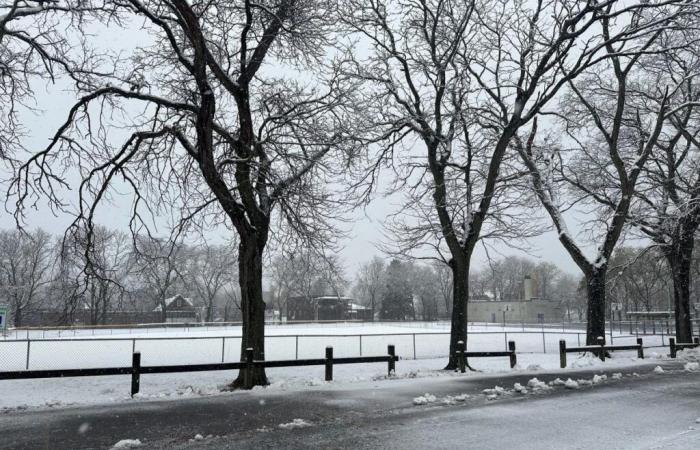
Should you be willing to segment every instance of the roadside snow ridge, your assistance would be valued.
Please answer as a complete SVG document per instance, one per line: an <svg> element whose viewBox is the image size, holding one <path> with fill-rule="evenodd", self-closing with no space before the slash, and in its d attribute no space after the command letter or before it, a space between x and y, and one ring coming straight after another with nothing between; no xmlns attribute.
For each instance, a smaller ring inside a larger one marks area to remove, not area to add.
<svg viewBox="0 0 700 450"><path fill-rule="evenodd" d="M291 422L287 423L279 424L279 428L284 429L291 429L309 427L313 425L312 423L300 418L295 418Z"/></svg>
<svg viewBox="0 0 700 450"><path fill-rule="evenodd" d="M126 449L138 447L142 445L141 441L138 439L124 439L117 442L117 443L112 446L112 449Z"/></svg>

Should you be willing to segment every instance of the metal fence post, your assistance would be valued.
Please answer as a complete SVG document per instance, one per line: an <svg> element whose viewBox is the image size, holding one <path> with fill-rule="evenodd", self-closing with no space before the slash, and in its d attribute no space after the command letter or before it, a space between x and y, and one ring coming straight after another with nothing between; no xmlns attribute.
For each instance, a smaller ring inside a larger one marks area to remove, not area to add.
<svg viewBox="0 0 700 450"><path fill-rule="evenodd" d="M663 347L665 345L664 338L664 329L663 325L660 327L661 331L661 343Z"/></svg>
<svg viewBox="0 0 700 450"><path fill-rule="evenodd" d="M140 352L135 352L132 356L132 371L131 376L132 374L131 385L131 397L132 397L139 392L140 384L140 368L141 356Z"/></svg>
<svg viewBox="0 0 700 450"><path fill-rule="evenodd" d="M225 337L222 337L222 353L221 362L224 363L225 359Z"/></svg>
<svg viewBox="0 0 700 450"><path fill-rule="evenodd" d="M546 345L544 329L542 329L542 335L543 349L543 353L547 354L546 353Z"/></svg>
<svg viewBox="0 0 700 450"><path fill-rule="evenodd" d="M298 359L299 347L299 337L297 334L295 337L295 359Z"/></svg>
<svg viewBox="0 0 700 450"><path fill-rule="evenodd" d="M28 338L27 341L27 345L26 364L26 370L29 370L30 352L30 342L31 342Z"/></svg>
<svg viewBox="0 0 700 450"><path fill-rule="evenodd" d="M458 349L457 352L458 365L460 373L465 373L466 371L465 355L466 347L464 341L459 340L457 344Z"/></svg>
<svg viewBox="0 0 700 450"><path fill-rule="evenodd" d="M412 359L416 360L417 359L416 354L416 335L417 334L413 333L413 354L414 358Z"/></svg>
<svg viewBox="0 0 700 450"><path fill-rule="evenodd" d="M325 381L332 381L333 377L333 346L327 346L325 352Z"/></svg>
<svg viewBox="0 0 700 450"><path fill-rule="evenodd" d="M360 333L359 338L359 356L362 357L362 336Z"/></svg>
<svg viewBox="0 0 700 450"><path fill-rule="evenodd" d="M596 340L597 340L597 343L600 347L599 353L599 357L601 361L605 361L605 338L601 336L598 336Z"/></svg>

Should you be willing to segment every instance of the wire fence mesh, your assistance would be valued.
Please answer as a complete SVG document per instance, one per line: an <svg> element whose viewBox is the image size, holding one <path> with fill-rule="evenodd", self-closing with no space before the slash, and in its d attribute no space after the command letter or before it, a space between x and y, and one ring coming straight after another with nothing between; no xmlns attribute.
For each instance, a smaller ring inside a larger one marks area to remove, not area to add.
<svg viewBox="0 0 700 450"><path fill-rule="evenodd" d="M66 329L61 336L42 333L35 329L28 337L0 339L0 371L68 369L114 367L130 366L133 352L141 352L143 366L165 365L204 364L240 361L241 350L240 327L230 327L230 334L223 334L227 329L219 327L204 328L196 327L192 332L182 331L177 337L137 328L140 334L130 334L121 329L117 333L107 334L104 328L93 336L89 330L81 329L79 333L66 335ZM335 357L349 357L383 355L389 343L395 346L397 354L406 359L447 357L449 349L449 328L436 322L421 323L411 322L412 328L406 327L406 331L382 332L382 327L361 329L337 326L336 332L313 333L291 325L275 331L299 331L297 334L269 334L265 340L265 357L269 360L321 358L327 346L333 346ZM515 341L517 353L557 353L559 339L564 339L569 347L585 345L585 328L549 327L525 324L499 328L493 325L471 324L467 344L469 351L492 351L507 350L507 341ZM645 347L668 345L667 329L655 328L665 334L642 334L635 327L631 334L624 326L614 327L606 337L612 345L634 345L638 336L643 337Z"/></svg>

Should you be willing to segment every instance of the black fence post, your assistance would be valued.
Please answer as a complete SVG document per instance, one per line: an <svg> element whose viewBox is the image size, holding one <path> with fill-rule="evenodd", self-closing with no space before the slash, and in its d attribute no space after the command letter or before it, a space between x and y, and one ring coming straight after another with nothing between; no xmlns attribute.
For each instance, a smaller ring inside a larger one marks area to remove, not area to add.
<svg viewBox="0 0 700 450"><path fill-rule="evenodd" d="M388 375L390 376L395 373L395 346L393 345L388 345L388 353L389 357L388 364Z"/></svg>
<svg viewBox="0 0 700 450"><path fill-rule="evenodd" d="M458 349L457 350L457 356L459 372L464 373L466 372L466 368L465 355L466 347L464 341L459 340L457 344Z"/></svg>
<svg viewBox="0 0 700 450"><path fill-rule="evenodd" d="M599 355L600 360L604 362L605 360L605 338L601 336L597 337L597 344L600 346Z"/></svg>
<svg viewBox="0 0 700 450"><path fill-rule="evenodd" d="M131 391L131 397L138 393L139 393L140 383L140 376L141 356L140 352L134 352L132 356L132 368Z"/></svg>
<svg viewBox="0 0 700 450"><path fill-rule="evenodd" d="M697 345L700 345L700 337L694 337L693 339L693 343Z"/></svg>
<svg viewBox="0 0 700 450"><path fill-rule="evenodd" d="M637 338L638 351L638 358L643 359L644 359L644 354L643 343L642 338Z"/></svg>
<svg viewBox="0 0 700 450"><path fill-rule="evenodd" d="M253 348L246 348L245 353L245 362L246 364L244 374L244 383L245 389L252 389L253 362L254 358L253 354L254 352Z"/></svg>
<svg viewBox="0 0 700 450"><path fill-rule="evenodd" d="M515 342L513 341L508 341L508 348L510 353L509 357L510 361L510 367L513 368L517 365L517 356L515 352L516 350Z"/></svg>
<svg viewBox="0 0 700 450"><path fill-rule="evenodd" d="M670 353L670 357L672 358L676 358L677 353L676 344L675 338L671 338L669 339Z"/></svg>
<svg viewBox="0 0 700 450"><path fill-rule="evenodd" d="M566 349L566 341L564 340L560 340L559 343L560 363L560 368L565 368L567 364Z"/></svg>
<svg viewBox="0 0 700 450"><path fill-rule="evenodd" d="M325 352L325 381L332 381L333 377L333 346L327 346Z"/></svg>

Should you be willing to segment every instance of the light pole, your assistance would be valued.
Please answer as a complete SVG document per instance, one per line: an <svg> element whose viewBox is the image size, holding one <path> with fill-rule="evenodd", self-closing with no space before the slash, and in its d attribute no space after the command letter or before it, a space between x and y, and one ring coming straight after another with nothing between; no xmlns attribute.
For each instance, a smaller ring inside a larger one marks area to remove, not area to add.
<svg viewBox="0 0 700 450"><path fill-rule="evenodd" d="M503 326L505 329L506 325L506 312L509 311L510 311L510 305L505 305L505 306L502 312L503 312Z"/></svg>

